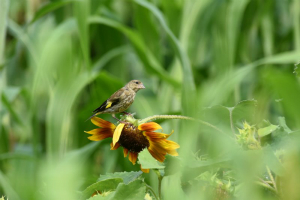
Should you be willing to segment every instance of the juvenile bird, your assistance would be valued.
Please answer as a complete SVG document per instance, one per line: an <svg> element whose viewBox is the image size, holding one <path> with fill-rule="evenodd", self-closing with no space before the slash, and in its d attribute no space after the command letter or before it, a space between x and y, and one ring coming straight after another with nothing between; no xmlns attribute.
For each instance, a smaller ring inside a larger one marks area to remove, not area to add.
<svg viewBox="0 0 300 200"><path fill-rule="evenodd" d="M110 96L106 101L102 103L103 104L92 112L94 113L89 119L95 116L100 114L107 113L112 114L112 117L119 121L120 120L115 117L115 113L123 113L127 114L127 113L123 111L127 110L134 101L135 96L138 91L145 88L142 82L138 80L132 80L129 82L123 87Z"/></svg>

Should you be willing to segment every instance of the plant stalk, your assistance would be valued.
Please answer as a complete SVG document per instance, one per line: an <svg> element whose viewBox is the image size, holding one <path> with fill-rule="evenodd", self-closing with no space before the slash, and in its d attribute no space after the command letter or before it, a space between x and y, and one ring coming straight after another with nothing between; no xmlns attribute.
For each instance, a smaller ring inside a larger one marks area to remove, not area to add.
<svg viewBox="0 0 300 200"><path fill-rule="evenodd" d="M146 188L151 191L151 192L154 196L156 200L160 200L159 199L154 191L152 187L146 184Z"/></svg>
<svg viewBox="0 0 300 200"><path fill-rule="evenodd" d="M177 119L188 120L200 122L200 123L210 127L216 130L221 133L225 133L224 132L215 126L205 121L198 119L197 119L190 117L178 115L154 115L149 117L148 117L139 121L139 123L145 123L151 121L153 121L159 119Z"/></svg>

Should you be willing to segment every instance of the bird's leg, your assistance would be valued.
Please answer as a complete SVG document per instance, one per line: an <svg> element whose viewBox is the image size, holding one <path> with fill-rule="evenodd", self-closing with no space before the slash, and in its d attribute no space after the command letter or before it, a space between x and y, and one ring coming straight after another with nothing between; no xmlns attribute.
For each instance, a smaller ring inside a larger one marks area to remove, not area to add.
<svg viewBox="0 0 300 200"><path fill-rule="evenodd" d="M132 114L128 112L122 112L123 114L132 116Z"/></svg>
<svg viewBox="0 0 300 200"><path fill-rule="evenodd" d="M115 114L112 114L112 117L118 121L120 123L127 124L131 124L129 122L123 121L122 121L116 117L115 118Z"/></svg>
<svg viewBox="0 0 300 200"><path fill-rule="evenodd" d="M122 121L115 116L115 114L112 114L112 117L117 120L117 121L121 123Z"/></svg>

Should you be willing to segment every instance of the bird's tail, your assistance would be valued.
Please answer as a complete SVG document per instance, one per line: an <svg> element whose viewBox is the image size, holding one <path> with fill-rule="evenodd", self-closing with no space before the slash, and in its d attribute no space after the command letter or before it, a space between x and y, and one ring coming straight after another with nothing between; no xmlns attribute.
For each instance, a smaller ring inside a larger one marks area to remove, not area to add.
<svg viewBox="0 0 300 200"><path fill-rule="evenodd" d="M86 120L85 121L85 122L89 120L93 117L101 113L99 112L97 113L96 113L91 116Z"/></svg>

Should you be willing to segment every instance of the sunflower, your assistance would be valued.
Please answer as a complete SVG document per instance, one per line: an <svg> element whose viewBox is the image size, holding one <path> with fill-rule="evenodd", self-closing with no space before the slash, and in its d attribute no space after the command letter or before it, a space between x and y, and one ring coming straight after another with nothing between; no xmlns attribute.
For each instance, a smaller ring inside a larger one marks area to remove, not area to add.
<svg viewBox="0 0 300 200"><path fill-rule="evenodd" d="M111 145L111 150L115 150L122 146L123 148L124 157L128 157L131 162L135 165L138 155L143 149L147 148L149 152L154 158L160 162L163 162L167 153L174 156L178 156L176 149L180 147L176 142L170 141L166 139L171 136L173 132L171 134L167 134L153 131L155 131L163 128L160 125L154 122L150 122L139 124L134 124L130 122L123 123L119 123L118 126L110 122L97 117L91 118L91 122L95 125L99 127L90 131L85 131L85 132L92 135L87 138L93 141L99 141L109 137L113 138ZM142 172L149 172L149 169L143 169L141 165Z"/></svg>

